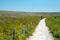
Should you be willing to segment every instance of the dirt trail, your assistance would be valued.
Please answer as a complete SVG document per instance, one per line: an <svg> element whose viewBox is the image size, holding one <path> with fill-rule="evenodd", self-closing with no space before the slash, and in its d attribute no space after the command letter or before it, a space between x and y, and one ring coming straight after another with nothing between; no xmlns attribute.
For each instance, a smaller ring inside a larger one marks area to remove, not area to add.
<svg viewBox="0 0 60 40"><path fill-rule="evenodd" d="M31 36L28 38L26 39L29 40L54 40L52 35L49 30L50 29L46 26L45 19L47 18L45 18L41 20L37 26L35 31L33 32L33 36Z"/></svg>

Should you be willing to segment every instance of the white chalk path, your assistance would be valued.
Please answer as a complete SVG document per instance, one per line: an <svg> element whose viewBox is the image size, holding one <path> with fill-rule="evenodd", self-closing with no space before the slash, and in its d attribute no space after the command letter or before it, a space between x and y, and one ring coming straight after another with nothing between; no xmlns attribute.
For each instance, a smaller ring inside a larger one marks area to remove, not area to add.
<svg viewBox="0 0 60 40"><path fill-rule="evenodd" d="M41 20L37 26L35 31L33 32L33 36L28 36L30 37L26 39L29 40L54 40L54 39L47 26L46 27L45 19L47 18L45 18Z"/></svg>

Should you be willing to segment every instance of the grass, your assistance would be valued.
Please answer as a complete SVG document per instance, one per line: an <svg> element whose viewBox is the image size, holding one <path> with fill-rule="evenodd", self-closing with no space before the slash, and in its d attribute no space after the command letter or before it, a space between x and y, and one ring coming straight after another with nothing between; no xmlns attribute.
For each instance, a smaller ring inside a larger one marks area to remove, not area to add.
<svg viewBox="0 0 60 40"><path fill-rule="evenodd" d="M46 23L50 30L53 35L54 39L55 40L60 40L60 16L49 16L51 17L47 17L46 22Z"/></svg>
<svg viewBox="0 0 60 40"><path fill-rule="evenodd" d="M19 15L21 16L0 16L0 40L26 40L26 38L29 38L27 37L31 36L37 25L40 20L40 17L36 16L23 16Z"/></svg>

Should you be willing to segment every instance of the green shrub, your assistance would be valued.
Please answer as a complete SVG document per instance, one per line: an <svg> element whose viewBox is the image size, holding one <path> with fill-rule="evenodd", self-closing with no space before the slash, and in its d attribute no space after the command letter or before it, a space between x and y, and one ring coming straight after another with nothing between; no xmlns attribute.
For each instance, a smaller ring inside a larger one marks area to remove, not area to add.
<svg viewBox="0 0 60 40"><path fill-rule="evenodd" d="M52 17L47 17L46 22L46 23L54 37L55 40L60 40L60 16L50 16Z"/></svg>
<svg viewBox="0 0 60 40"><path fill-rule="evenodd" d="M3 17L4 16L0 17L0 40L26 40L26 38L28 38L31 34L32 36L32 34L35 29L37 25L40 20L40 17L36 16L12 16L14 17L10 16L5 16Z"/></svg>

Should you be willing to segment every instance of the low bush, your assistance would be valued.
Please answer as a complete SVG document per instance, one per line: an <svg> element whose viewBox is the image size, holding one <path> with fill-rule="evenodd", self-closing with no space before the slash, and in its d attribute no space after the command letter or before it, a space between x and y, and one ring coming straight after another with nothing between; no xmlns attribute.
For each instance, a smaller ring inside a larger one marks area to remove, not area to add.
<svg viewBox="0 0 60 40"><path fill-rule="evenodd" d="M32 36L32 34L35 29L37 25L40 20L40 17L36 16L8 16L4 17L6 16L1 16L0 19L0 40L26 40L26 38L28 38L31 34Z"/></svg>
<svg viewBox="0 0 60 40"><path fill-rule="evenodd" d="M51 16L46 18L46 23L50 30L53 35L54 39L55 40L60 40L60 16Z"/></svg>

